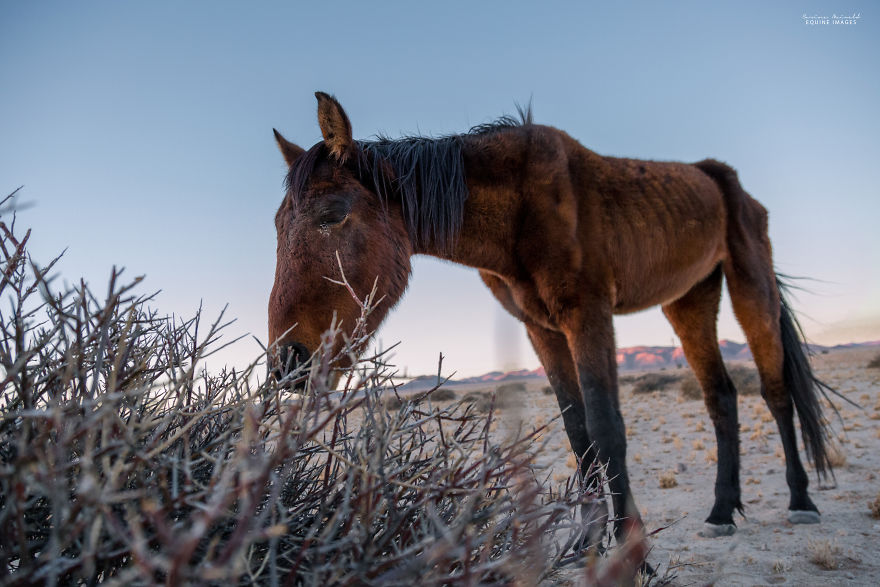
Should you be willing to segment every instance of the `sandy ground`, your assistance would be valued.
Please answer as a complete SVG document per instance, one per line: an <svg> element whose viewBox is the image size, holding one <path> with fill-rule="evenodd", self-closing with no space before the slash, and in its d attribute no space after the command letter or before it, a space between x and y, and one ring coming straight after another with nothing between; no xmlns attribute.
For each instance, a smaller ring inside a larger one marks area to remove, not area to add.
<svg viewBox="0 0 880 587"><path fill-rule="evenodd" d="M711 423L701 400L682 400L675 384L665 391L634 395L630 385L621 387L622 410L627 426L629 470L635 497L649 531L672 524L655 536L649 560L662 574L668 570L675 575L672 585L880 585L880 520L870 516L869 503L880 495L880 370L865 367L878 350L849 350L818 356L813 360L817 375L864 408L860 411L839 401L843 422L833 418L832 425L840 450L835 483L818 484L811 469L811 495L822 513L821 524L794 526L786 521L788 494L781 446L774 422L760 396L740 396L742 487L746 518L737 517L738 531L732 537L704 538L698 534L713 502L716 450ZM523 418L537 426L551 421L558 411L554 396L541 393L544 382L529 382L530 392L522 408L502 411L497 435ZM557 420L549 427L547 448L540 461L558 481L574 471L561 421ZM578 584L579 570L563 572L559 584ZM661 477L666 479L667 488L661 488Z"/></svg>

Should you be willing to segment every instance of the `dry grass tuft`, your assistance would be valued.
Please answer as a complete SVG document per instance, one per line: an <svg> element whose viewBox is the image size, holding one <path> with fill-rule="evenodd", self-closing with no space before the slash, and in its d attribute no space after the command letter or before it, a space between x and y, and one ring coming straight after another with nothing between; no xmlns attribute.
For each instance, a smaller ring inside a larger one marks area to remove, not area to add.
<svg viewBox="0 0 880 587"><path fill-rule="evenodd" d="M633 394L641 394L650 393L656 391L662 391L681 380L683 375L674 373L661 372L659 373L649 373L639 376L634 379Z"/></svg>
<svg viewBox="0 0 880 587"><path fill-rule="evenodd" d="M491 392L487 391L474 391L466 394L462 401L473 405L473 409L479 413L484 414L489 413L493 406L493 396Z"/></svg>
<svg viewBox="0 0 880 587"><path fill-rule="evenodd" d="M759 395L761 387L759 375L755 368L737 364L727 364L726 368L733 384L739 394L746 396ZM679 388L680 392L686 399L697 400L703 398L703 392L701 386L692 372L688 372L688 374L682 378Z"/></svg>
<svg viewBox="0 0 880 587"><path fill-rule="evenodd" d="M452 389L441 387L430 393L429 398L433 401L451 401L456 399L457 397L456 393Z"/></svg>
<svg viewBox="0 0 880 587"><path fill-rule="evenodd" d="M880 369L880 354L879 354L873 358L867 365L866 367L870 369Z"/></svg>
<svg viewBox="0 0 880 587"><path fill-rule="evenodd" d="M878 493L877 498L872 501L868 503L870 513L873 518L880 519L880 493Z"/></svg>
<svg viewBox="0 0 880 587"><path fill-rule="evenodd" d="M679 485L678 483L675 470L667 470L659 474L659 484L660 488L664 489L673 488Z"/></svg>
<svg viewBox="0 0 880 587"><path fill-rule="evenodd" d="M432 401L451 401L456 399L457 395L453 390L444 387L440 387L429 392L427 395ZM387 392L382 399L385 408L391 410L399 410L407 400L407 397L402 397L393 392ZM407 396L411 399L416 398L423 398L424 396L419 395Z"/></svg>
<svg viewBox="0 0 880 587"><path fill-rule="evenodd" d="M777 559L773 564L772 568L775 573L782 574L792 569L791 565L786 561L782 559Z"/></svg>
<svg viewBox="0 0 880 587"><path fill-rule="evenodd" d="M702 388L696 378L692 373L688 373L688 375L683 378L680 384L679 388L681 396L688 400L699 400L703 398Z"/></svg>
<svg viewBox="0 0 880 587"><path fill-rule="evenodd" d="M519 382L500 384L494 392L487 390L481 390L469 392L464 396L463 401L473 404L473 409L482 414L488 414L494 406L494 410L500 410L508 408L520 408L524 407L527 399L527 388L525 383Z"/></svg>
<svg viewBox="0 0 880 587"><path fill-rule="evenodd" d="M841 550L837 544L827 539L810 539L807 543L807 549L810 556L810 561L822 568L828 570L832 570L837 569L840 565L840 560Z"/></svg>
<svg viewBox="0 0 880 587"><path fill-rule="evenodd" d="M735 365L727 365L728 372L733 383L739 394L747 396L755 396L760 395L761 385L759 374L755 368L744 365L737 364Z"/></svg>

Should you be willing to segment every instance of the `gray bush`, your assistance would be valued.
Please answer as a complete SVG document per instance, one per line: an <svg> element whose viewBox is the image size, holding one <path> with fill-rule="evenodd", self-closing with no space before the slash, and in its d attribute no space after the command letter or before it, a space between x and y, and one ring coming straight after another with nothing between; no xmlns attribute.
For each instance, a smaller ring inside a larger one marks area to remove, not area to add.
<svg viewBox="0 0 880 587"><path fill-rule="evenodd" d="M577 527L575 505L595 499L595 494L570 482L563 493L547 494L530 467L536 444L531 436L498 443L488 436L487 418L458 404L429 412L416 401L387 410L379 393L389 382L381 362L357 364L358 381L339 393L328 389L328 382L313 374L304 397L292 394L286 381L260 381L258 361L242 372L226 369L212 375L201 367L204 358L222 346L223 316L208 325L200 314L186 321L167 319L148 307L151 297L135 294L137 281L123 283L119 271L111 274L107 295L97 296L85 285L56 291L48 277L54 262L41 269L28 261L26 242L0 214L0 294L2 298L0 356L0 582L6 585L41 583L186 584L348 584L419 585L537 582L568 556L567 528ZM335 357L318 356L324 367L311 373L333 372Z"/></svg>

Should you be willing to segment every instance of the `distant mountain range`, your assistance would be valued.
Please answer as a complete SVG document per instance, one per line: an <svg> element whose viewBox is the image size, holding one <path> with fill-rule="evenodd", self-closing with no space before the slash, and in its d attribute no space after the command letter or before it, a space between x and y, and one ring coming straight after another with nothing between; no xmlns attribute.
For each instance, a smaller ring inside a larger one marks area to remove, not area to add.
<svg viewBox="0 0 880 587"><path fill-rule="evenodd" d="M683 366L687 364L681 347L668 346L635 346L617 349L616 359L619 369L623 371L644 370ZM450 380L446 385L486 383L491 384L542 378L546 376L543 366L535 370L493 371L479 376ZM750 360L752 356L748 346L744 343L725 340L718 341L724 361ZM851 343L832 346L808 345L813 353L820 353L844 349L857 348L880 347L880 340L858 343ZM437 375L416 377L398 389L403 390L414 391L429 388L437 384Z"/></svg>
<svg viewBox="0 0 880 587"><path fill-rule="evenodd" d="M622 370L632 370L658 368L674 366L683 366L687 364L683 351L681 347L665 346L637 346L617 349L617 366ZM748 345L724 339L719 341L719 345L723 359L727 361L734 360L748 360L752 358Z"/></svg>

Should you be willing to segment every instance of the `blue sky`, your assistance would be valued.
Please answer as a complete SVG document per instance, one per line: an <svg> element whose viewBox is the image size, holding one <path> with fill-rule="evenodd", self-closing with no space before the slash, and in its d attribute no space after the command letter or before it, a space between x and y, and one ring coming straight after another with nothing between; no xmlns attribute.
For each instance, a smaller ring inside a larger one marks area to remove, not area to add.
<svg viewBox="0 0 880 587"><path fill-rule="evenodd" d="M880 338L880 75L880 21L872 3L814 2L543 2L320 2L2 2L0 15L0 193L24 185L22 199L34 205L19 216L33 230L32 255L45 261L67 247L60 276L74 282L82 275L101 291L113 264L147 277L144 290L162 289L156 304L163 313L192 314L202 299L210 316L228 303L238 332L249 332L266 341L266 305L273 278L275 246L273 216L282 196L283 164L271 137L273 126L304 147L320 140L313 91L333 92L347 109L358 139L384 133L453 133L513 111L515 102L533 101L536 121L562 128L593 150L609 155L694 161L711 155L735 166L746 189L770 209L770 231L779 270L818 279L796 300L810 338L821 344ZM419 257L409 291L378 336L385 346L402 340L396 362L414 372L433 372L439 351L446 355L445 365L463 374L537 364L518 325L507 319L471 271ZM670 344L674 334L658 311L618 320L618 344ZM807 26L802 15L861 14L857 25ZM221 359L244 364L256 353L256 344L247 341ZM720 336L744 339L726 306L721 315Z"/></svg>

